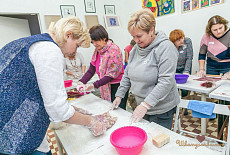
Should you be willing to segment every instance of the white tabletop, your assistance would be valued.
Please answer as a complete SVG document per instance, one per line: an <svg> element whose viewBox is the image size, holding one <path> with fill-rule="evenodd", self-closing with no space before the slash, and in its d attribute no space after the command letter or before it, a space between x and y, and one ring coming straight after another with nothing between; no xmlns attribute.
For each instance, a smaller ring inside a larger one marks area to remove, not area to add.
<svg viewBox="0 0 230 155"><path fill-rule="evenodd" d="M224 80L220 86L209 94L209 97L212 98L223 100L228 101L230 101L230 80Z"/></svg>
<svg viewBox="0 0 230 155"><path fill-rule="evenodd" d="M59 139L68 155L79 155L83 154L92 155L118 155L115 149L110 142L110 134L117 128L130 125L130 119L131 113L127 111L123 110L119 108L118 110L110 111L110 115L118 117L118 119L114 126L108 130L107 130L105 134L97 137L93 136L93 135L86 127L77 125L69 125L61 129L54 131L57 137L57 141ZM133 124L132 125L137 126L145 130L148 136L147 142L145 144L141 154L143 155L154 154L162 155L175 154L179 155L190 154L200 154L205 155L216 154L221 154L220 152L212 150L204 146L201 146L196 149L195 146L179 146L178 142L180 141L187 142L187 144L200 144L197 140L182 136L172 131L160 126L155 123L150 123L144 120L141 121L141 122ZM101 114L108 111L110 109L111 103L101 99L92 94L89 94L76 99L70 103L78 107L83 108L94 114ZM170 136L170 143L160 148L155 147L152 143L152 138L160 133L164 133Z"/></svg>
<svg viewBox="0 0 230 155"><path fill-rule="evenodd" d="M198 92L196 93L201 93L208 94L215 89L221 84L222 80L220 80L216 82L215 81L213 86L209 88L203 87L202 88L201 83L205 82L206 81L201 81L195 80L193 79L198 79L200 78L196 75L189 75L189 77L186 83L182 84L177 84L177 87L180 89L188 90Z"/></svg>

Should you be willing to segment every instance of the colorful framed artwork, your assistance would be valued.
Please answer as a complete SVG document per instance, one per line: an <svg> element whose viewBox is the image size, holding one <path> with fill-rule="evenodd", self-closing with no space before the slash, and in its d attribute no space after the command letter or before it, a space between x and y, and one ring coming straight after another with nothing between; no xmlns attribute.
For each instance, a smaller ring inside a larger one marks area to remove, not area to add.
<svg viewBox="0 0 230 155"><path fill-rule="evenodd" d="M120 22L118 16L114 15L106 15L105 18L105 24L107 28L115 28L120 27Z"/></svg>
<svg viewBox="0 0 230 155"><path fill-rule="evenodd" d="M73 16L76 16L75 8L74 5L60 5L61 14L62 18Z"/></svg>
<svg viewBox="0 0 230 155"><path fill-rule="evenodd" d="M148 8L153 12L155 17L156 17L164 15L170 14L175 12L175 7L174 2L175 4L174 0L142 0L142 8Z"/></svg>
<svg viewBox="0 0 230 155"><path fill-rule="evenodd" d="M223 3L223 0L211 0L211 5L213 5Z"/></svg>
<svg viewBox="0 0 230 155"><path fill-rule="evenodd" d="M107 15L115 15L116 14L115 11L115 5L104 5L105 13Z"/></svg>
<svg viewBox="0 0 230 155"><path fill-rule="evenodd" d="M201 8L209 6L209 0L201 0L201 6L200 4Z"/></svg>
<svg viewBox="0 0 230 155"><path fill-rule="evenodd" d="M190 0L188 1L183 1L183 12L190 11Z"/></svg>
<svg viewBox="0 0 230 155"><path fill-rule="evenodd" d="M192 10L195 10L199 8L199 3L200 5L199 0L192 0Z"/></svg>
<svg viewBox="0 0 230 155"><path fill-rule="evenodd" d="M88 13L96 13L95 0L84 0L85 6L85 12Z"/></svg>

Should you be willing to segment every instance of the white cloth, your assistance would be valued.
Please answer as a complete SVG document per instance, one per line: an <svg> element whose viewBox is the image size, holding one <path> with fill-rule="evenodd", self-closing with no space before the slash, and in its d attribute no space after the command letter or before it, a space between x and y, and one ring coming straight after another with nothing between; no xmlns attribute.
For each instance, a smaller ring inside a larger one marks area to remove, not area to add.
<svg viewBox="0 0 230 155"><path fill-rule="evenodd" d="M66 74L68 80L70 80L77 79L77 80L81 78L83 74L82 73L82 66L85 66L85 61L81 53L77 52L76 53L75 58L72 60L71 60L67 58L65 58L65 67L64 72L67 73L65 72L69 71L74 74L77 78L74 78L74 76Z"/></svg>
<svg viewBox="0 0 230 155"><path fill-rule="evenodd" d="M34 66L37 79L39 88L43 99L45 108L47 113L48 113L50 120L54 122L59 122L64 121L68 119L73 116L75 111L73 107L69 104L68 104L66 91L64 86L63 71L64 57L59 47L55 44L51 42L46 41L43 41L35 43L29 48L29 56L31 61ZM43 142L38 149L38 150L43 152L47 152L47 147L43 146L44 140Z"/></svg>

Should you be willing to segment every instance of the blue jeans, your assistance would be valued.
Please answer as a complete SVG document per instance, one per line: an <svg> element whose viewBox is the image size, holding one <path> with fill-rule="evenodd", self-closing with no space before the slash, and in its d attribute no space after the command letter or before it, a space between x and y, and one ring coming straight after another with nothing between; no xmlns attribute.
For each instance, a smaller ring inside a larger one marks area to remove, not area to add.
<svg viewBox="0 0 230 155"><path fill-rule="evenodd" d="M219 69L215 67L209 66L207 66L206 69L206 73L212 75L220 75L221 73L224 74L229 71L230 71L230 68Z"/></svg>
<svg viewBox="0 0 230 155"><path fill-rule="evenodd" d="M173 117L176 110L176 107L174 107L174 108L165 113L161 114L151 115L147 115L147 113L144 117L144 119L148 120L150 122L154 122L170 130L171 130L173 121Z"/></svg>
<svg viewBox="0 0 230 155"><path fill-rule="evenodd" d="M28 155L52 155L51 151L50 151L46 153L42 152L35 150L37 151L35 151L32 153Z"/></svg>

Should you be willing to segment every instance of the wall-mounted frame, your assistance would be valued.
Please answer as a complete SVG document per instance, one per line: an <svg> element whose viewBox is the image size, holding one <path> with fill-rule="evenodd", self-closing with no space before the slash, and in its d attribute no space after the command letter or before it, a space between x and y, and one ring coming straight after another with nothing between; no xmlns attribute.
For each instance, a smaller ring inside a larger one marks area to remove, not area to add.
<svg viewBox="0 0 230 155"><path fill-rule="evenodd" d="M105 15L105 24L107 28L115 28L120 27L120 22L118 16L114 15Z"/></svg>
<svg viewBox="0 0 230 155"><path fill-rule="evenodd" d="M60 15L45 15L45 22L47 30L48 30L49 27L51 23L55 23L62 18L61 17Z"/></svg>
<svg viewBox="0 0 230 155"><path fill-rule="evenodd" d="M115 11L115 5L104 5L105 13L107 15L115 15L116 14Z"/></svg>
<svg viewBox="0 0 230 155"><path fill-rule="evenodd" d="M224 2L224 0L181 0L182 4L181 11L183 13L185 13L199 9L202 9L207 7L214 6L219 4L223 4Z"/></svg>
<svg viewBox="0 0 230 155"><path fill-rule="evenodd" d="M85 15L85 19L87 28L90 29L92 26L97 25L99 24L98 17L97 15Z"/></svg>
<svg viewBox="0 0 230 155"><path fill-rule="evenodd" d="M62 18L74 16L76 16L75 7L74 5L60 5L61 14Z"/></svg>
<svg viewBox="0 0 230 155"><path fill-rule="evenodd" d="M88 13L96 13L95 0L84 0L85 6L85 12Z"/></svg>

